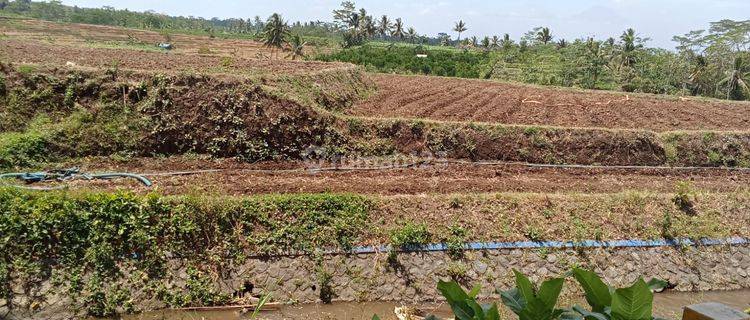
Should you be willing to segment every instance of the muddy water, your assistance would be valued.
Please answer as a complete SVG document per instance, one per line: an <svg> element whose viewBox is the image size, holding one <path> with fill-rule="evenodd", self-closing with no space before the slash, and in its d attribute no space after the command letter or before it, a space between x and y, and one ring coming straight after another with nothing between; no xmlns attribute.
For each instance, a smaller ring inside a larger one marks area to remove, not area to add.
<svg viewBox="0 0 750 320"><path fill-rule="evenodd" d="M316 304L306 304L281 307L279 310L263 312L259 314L259 319L279 320L286 319L371 319L374 314L380 315L381 319L395 319L393 311L398 304L382 302L373 302L369 303L336 303L328 305ZM687 305L704 302L721 302L739 310L750 308L750 290L736 291L692 293L664 293L655 295L654 308L656 315L669 319L680 319L683 307ZM138 315L125 317L125 320L238 320L249 319L249 314L241 314L236 311L227 311L195 312L161 311ZM444 304L424 305L420 308L438 316L447 318L450 313L448 306Z"/></svg>

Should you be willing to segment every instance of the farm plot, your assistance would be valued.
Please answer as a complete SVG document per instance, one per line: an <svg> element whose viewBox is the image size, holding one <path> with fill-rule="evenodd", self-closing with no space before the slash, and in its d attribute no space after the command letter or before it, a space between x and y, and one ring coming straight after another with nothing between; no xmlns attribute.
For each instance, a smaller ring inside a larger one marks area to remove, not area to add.
<svg viewBox="0 0 750 320"><path fill-rule="evenodd" d="M381 90L367 101L357 104L349 113L353 115L370 117L413 118L473 122L491 122L509 124L558 126L565 127L593 127L627 129L646 129L656 131L689 130L729 130L742 131L750 129L750 103L717 101L695 98L679 98L650 95L587 91L536 87L527 85L509 84L488 81L433 77L388 75L381 74L372 76Z"/></svg>

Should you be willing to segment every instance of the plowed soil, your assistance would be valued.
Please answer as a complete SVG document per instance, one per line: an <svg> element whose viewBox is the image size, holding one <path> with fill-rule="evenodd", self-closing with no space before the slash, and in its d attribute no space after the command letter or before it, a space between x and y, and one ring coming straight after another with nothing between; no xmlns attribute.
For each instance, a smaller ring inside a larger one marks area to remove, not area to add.
<svg viewBox="0 0 750 320"><path fill-rule="evenodd" d="M250 164L227 160L218 161L186 160L182 158L152 159L135 159L125 164L95 161L81 166L88 172L115 171L140 172L153 180L155 189L164 194L196 194L247 195L267 193L291 193L348 192L385 195L514 192L562 193L568 192L611 193L631 190L670 193L674 192L677 182L690 181L696 189L717 192L732 192L745 189L750 185L750 171L730 171L715 169L689 170L661 169L581 169L533 168L515 164L480 165L476 164L442 164L399 169L321 172L294 169L306 167L304 163L294 162ZM76 182L73 186L112 189L122 187L131 187L144 192L149 191L130 181L91 182L85 181ZM168 172L197 170L222 169L224 171L189 175L163 176L158 174Z"/></svg>
<svg viewBox="0 0 750 320"><path fill-rule="evenodd" d="M111 68L115 65L121 69L138 70L160 72L194 72L248 75L257 74L298 74L349 67L349 64L303 61L235 58L225 61L223 57L148 51L135 51L130 49L98 48L64 45L33 41L11 40L0 40L0 59L20 64L37 64L55 66L77 66L104 69Z"/></svg>
<svg viewBox="0 0 750 320"><path fill-rule="evenodd" d="M52 42L59 44L86 46L108 45L112 46L123 45L140 45L156 49L156 43L168 42L174 45L172 52L193 54L227 56L235 56L243 58L269 58L273 53L260 42L247 39L226 39L219 37L212 38L208 36L170 33L168 40L165 34L153 31L109 26L67 23L59 23L27 19L20 19L0 18L0 31L4 36L14 39L20 39ZM308 53L328 50L325 48L307 46ZM284 53L276 55L282 59L286 57Z"/></svg>
<svg viewBox="0 0 750 320"><path fill-rule="evenodd" d="M567 89L544 88L487 81L421 76L373 75L380 92L356 106L349 112L356 116L421 118L454 121L491 122L509 124L640 129L648 129L656 131L689 130L714 130L743 131L750 130L750 103L730 102L693 98L656 96L652 95L582 91Z"/></svg>

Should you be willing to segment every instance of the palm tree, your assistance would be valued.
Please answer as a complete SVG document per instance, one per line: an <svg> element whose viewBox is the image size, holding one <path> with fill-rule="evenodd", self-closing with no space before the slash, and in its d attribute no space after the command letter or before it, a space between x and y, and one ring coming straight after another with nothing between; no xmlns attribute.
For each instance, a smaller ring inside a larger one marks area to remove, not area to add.
<svg viewBox="0 0 750 320"><path fill-rule="evenodd" d="M727 76L719 82L719 86L726 86L727 90L727 99L738 100L742 100L750 96L750 65L746 64L742 58L737 56L734 60L733 68L727 72Z"/></svg>
<svg viewBox="0 0 750 320"><path fill-rule="evenodd" d="M406 33L406 37L410 40L409 41L413 43L416 37L417 37L417 33L415 29L413 27L409 27Z"/></svg>
<svg viewBox="0 0 750 320"><path fill-rule="evenodd" d="M630 28L623 32L623 33L620 37L622 44L621 58L622 58L621 64L626 67L630 67L634 66L636 62L635 51L643 47L642 43L639 43L640 39L634 29Z"/></svg>
<svg viewBox="0 0 750 320"><path fill-rule="evenodd" d="M373 16L367 16L367 15L360 18L360 22L359 29L362 35L363 35L367 38L369 38L375 35L378 30L376 25L372 17Z"/></svg>
<svg viewBox="0 0 750 320"><path fill-rule="evenodd" d="M477 37L476 36L472 36L472 38L470 38L470 44L474 47L478 47L479 43L479 41Z"/></svg>
<svg viewBox="0 0 750 320"><path fill-rule="evenodd" d="M496 35L492 37L491 42L491 47L494 48L498 48L500 45L500 38Z"/></svg>
<svg viewBox="0 0 750 320"><path fill-rule="evenodd" d="M545 27L540 29L537 33L537 41L538 41L546 45L547 44L553 40L553 36L552 36L549 27Z"/></svg>
<svg viewBox="0 0 750 320"><path fill-rule="evenodd" d="M462 33L468 30L465 23L461 20L459 20L459 21L455 23L455 27L454 27L453 31L458 32L458 41L460 42Z"/></svg>
<svg viewBox="0 0 750 320"><path fill-rule="evenodd" d="M379 23L377 27L377 29L380 35L384 38L390 33L392 26L391 22L388 17L387 15L383 15L379 21Z"/></svg>
<svg viewBox="0 0 750 320"><path fill-rule="evenodd" d="M293 35L288 43L289 45L289 53L286 58L290 58L295 61L297 57L305 58L304 48L308 42L304 42L301 36L297 34Z"/></svg>
<svg viewBox="0 0 750 320"><path fill-rule="evenodd" d="M513 43L513 41L508 33L507 33L505 34L504 34L503 38L501 41L501 46L505 49L509 49L512 47Z"/></svg>
<svg viewBox="0 0 750 320"><path fill-rule="evenodd" d="M391 36L394 37L398 38L403 41L404 33L404 25L401 18L397 18L394 23L393 28L391 32Z"/></svg>
<svg viewBox="0 0 750 320"><path fill-rule="evenodd" d="M274 12L268 19L265 25L263 33L264 45L270 48L274 48L277 50L282 49L283 44L286 42L286 38L289 34L289 27L283 19L280 14Z"/></svg>
<svg viewBox="0 0 750 320"><path fill-rule="evenodd" d="M560 49L564 48L568 46L568 42L564 39L560 39L557 43L557 48Z"/></svg>
<svg viewBox="0 0 750 320"><path fill-rule="evenodd" d="M485 50L489 50L492 44L490 38L486 36L482 39L481 44L481 45Z"/></svg>

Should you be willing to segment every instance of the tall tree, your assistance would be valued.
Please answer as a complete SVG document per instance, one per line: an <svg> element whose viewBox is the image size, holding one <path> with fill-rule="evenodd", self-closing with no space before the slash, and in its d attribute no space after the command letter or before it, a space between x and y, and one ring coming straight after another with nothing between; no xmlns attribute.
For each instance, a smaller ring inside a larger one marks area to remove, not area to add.
<svg viewBox="0 0 750 320"><path fill-rule="evenodd" d="M405 35L408 40L409 38L409 42L414 43L418 35L416 29L413 27L409 27L407 30Z"/></svg>
<svg viewBox="0 0 750 320"><path fill-rule="evenodd" d="M350 1L345 1L341 3L341 9L335 10L333 11L335 23L341 28L349 28L349 29L358 27L359 23L359 13L357 13L356 8L354 3Z"/></svg>
<svg viewBox="0 0 750 320"><path fill-rule="evenodd" d="M268 19L265 24L263 35L264 45L270 48L274 48L277 50L281 49L286 41L286 38L289 34L289 28L287 22L283 20L280 14L274 12Z"/></svg>
<svg viewBox="0 0 750 320"><path fill-rule="evenodd" d="M546 45L547 44L553 40L553 37L549 28L548 27L544 27L539 30L536 35L536 40L541 43Z"/></svg>
<svg viewBox="0 0 750 320"><path fill-rule="evenodd" d="M629 27L620 37L621 41L621 65L625 67L633 67L637 61L636 54L636 50L643 48L643 44L644 40L638 36L635 30Z"/></svg>
<svg viewBox="0 0 750 320"><path fill-rule="evenodd" d="M377 29L380 35L384 38L388 35L389 35L392 28L392 24L387 15L383 15L380 19L378 25L377 24Z"/></svg>
<svg viewBox="0 0 750 320"><path fill-rule="evenodd" d="M373 37L376 33L377 32L377 28L372 16L366 15L359 17L359 30L364 37L368 38Z"/></svg>
<svg viewBox="0 0 750 320"><path fill-rule="evenodd" d="M399 40L403 40L405 34L404 33L404 26L403 22L401 18L397 18L394 24L391 32L391 36L394 37L398 38Z"/></svg>
<svg viewBox="0 0 750 320"><path fill-rule="evenodd" d="M726 87L726 95L727 99L738 100L743 100L750 97L750 65L747 64L742 57L735 57L733 67L728 71L726 77L720 81L719 85Z"/></svg>
<svg viewBox="0 0 750 320"><path fill-rule="evenodd" d="M500 47L500 38L496 35L494 35L491 40L491 46L494 50L495 49Z"/></svg>
<svg viewBox="0 0 750 320"><path fill-rule="evenodd" d="M462 20L458 20L460 21L456 22L453 30L454 31L458 33L458 38L456 39L460 42L462 33L468 30L466 25Z"/></svg>
<svg viewBox="0 0 750 320"><path fill-rule="evenodd" d="M492 44L491 40L489 37L485 36L481 41L481 45L485 50L489 50L491 48Z"/></svg>
<svg viewBox="0 0 750 320"><path fill-rule="evenodd" d="M504 34L503 38L501 41L501 46L505 49L509 49L513 46L514 42L510 37L511 36L507 33L505 34Z"/></svg>

